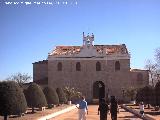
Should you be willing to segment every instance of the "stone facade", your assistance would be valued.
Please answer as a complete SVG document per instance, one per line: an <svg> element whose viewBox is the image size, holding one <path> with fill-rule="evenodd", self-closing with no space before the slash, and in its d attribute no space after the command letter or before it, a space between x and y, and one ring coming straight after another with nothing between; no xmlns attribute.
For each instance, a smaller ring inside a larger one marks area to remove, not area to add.
<svg viewBox="0 0 160 120"><path fill-rule="evenodd" d="M103 97L107 95L115 95L119 99L123 99L122 89L126 89L130 87L137 87L137 88L145 86L149 84L149 76L147 70L131 69L130 66L130 55L125 45L126 44L116 45L93 45L94 39L94 35L89 36L89 35L85 36L83 33L83 46L58 46L48 55L48 59L44 61L38 62L33 63L33 76L34 82L45 80L49 80L47 82L48 86L55 87L53 88L68 86L75 87L85 95L87 100L90 101L99 97L101 87L103 88L101 92Z"/></svg>
<svg viewBox="0 0 160 120"><path fill-rule="evenodd" d="M33 81L42 86L46 86L48 83L48 60L45 60L41 61L33 63Z"/></svg>

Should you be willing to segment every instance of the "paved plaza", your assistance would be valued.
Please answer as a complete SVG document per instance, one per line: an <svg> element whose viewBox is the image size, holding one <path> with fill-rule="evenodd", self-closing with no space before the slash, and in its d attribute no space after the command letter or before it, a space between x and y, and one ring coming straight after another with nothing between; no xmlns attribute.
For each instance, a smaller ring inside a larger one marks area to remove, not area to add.
<svg viewBox="0 0 160 120"><path fill-rule="evenodd" d="M49 120L78 120L78 109L75 109L71 111L58 116L51 119ZM143 120L137 117L131 113L127 112L123 109L120 108L118 115L118 120ZM97 113L98 105L89 105L89 114L87 116L87 120L99 120L99 115L97 115ZM108 114L108 119L106 120L111 120L110 114L109 116Z"/></svg>

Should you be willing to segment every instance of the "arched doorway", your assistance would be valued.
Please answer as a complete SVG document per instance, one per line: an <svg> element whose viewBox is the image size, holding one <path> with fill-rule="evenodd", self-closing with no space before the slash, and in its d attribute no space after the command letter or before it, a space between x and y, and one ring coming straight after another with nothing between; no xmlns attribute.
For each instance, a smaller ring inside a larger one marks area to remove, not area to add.
<svg viewBox="0 0 160 120"><path fill-rule="evenodd" d="M105 98L105 86L103 82L101 81L96 81L95 83L94 81L93 88L93 99L98 99Z"/></svg>

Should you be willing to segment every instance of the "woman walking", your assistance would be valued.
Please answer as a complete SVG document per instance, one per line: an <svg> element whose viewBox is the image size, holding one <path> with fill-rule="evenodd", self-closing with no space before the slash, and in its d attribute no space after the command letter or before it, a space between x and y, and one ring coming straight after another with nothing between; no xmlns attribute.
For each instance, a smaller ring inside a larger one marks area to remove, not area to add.
<svg viewBox="0 0 160 120"><path fill-rule="evenodd" d="M107 120L107 116L109 108L107 103L106 103L104 98L102 98L99 104L98 112L98 116L100 111L100 120Z"/></svg>
<svg viewBox="0 0 160 120"><path fill-rule="evenodd" d="M115 96L111 96L111 107L110 105L111 118L113 120L117 120L117 110L118 106L117 102L115 98Z"/></svg>

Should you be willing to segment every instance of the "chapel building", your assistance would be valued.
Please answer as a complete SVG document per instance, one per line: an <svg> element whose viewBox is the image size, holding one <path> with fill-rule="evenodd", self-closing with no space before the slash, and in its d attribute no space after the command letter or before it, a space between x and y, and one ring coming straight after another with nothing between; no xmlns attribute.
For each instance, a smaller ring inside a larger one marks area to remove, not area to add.
<svg viewBox="0 0 160 120"><path fill-rule="evenodd" d="M48 58L45 60L33 63L33 81L41 85L49 86L55 88L68 86L73 87L77 89L83 93L88 101L92 101L100 97L104 97L113 95L117 97L117 99L122 100L124 99L124 90L125 90L131 87L138 88L145 86L149 84L149 74L147 70L133 69L130 68L130 55L125 44L115 45L94 45L94 34L89 35L89 34L85 36L83 32L83 42L82 46L57 46L53 51L48 54Z"/></svg>

